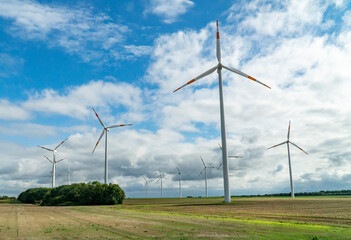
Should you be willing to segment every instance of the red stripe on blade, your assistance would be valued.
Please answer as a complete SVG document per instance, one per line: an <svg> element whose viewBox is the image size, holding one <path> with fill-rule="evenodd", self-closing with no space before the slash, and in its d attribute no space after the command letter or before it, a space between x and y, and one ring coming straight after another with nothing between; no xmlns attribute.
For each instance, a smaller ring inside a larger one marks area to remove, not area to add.
<svg viewBox="0 0 351 240"><path fill-rule="evenodd" d="M192 83L195 82L195 79L193 79L187 83L187 85Z"/></svg>
<svg viewBox="0 0 351 240"><path fill-rule="evenodd" d="M248 78L254 81L256 81L256 79L250 76L248 76Z"/></svg>

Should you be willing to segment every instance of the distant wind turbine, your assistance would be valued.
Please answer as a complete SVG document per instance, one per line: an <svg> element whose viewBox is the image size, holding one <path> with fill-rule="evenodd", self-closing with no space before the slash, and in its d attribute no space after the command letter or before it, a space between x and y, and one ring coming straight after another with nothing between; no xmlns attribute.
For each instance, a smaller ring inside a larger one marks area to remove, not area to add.
<svg viewBox="0 0 351 240"><path fill-rule="evenodd" d="M143 178L145 182L144 188L146 189L146 198L148 198L148 183L154 181L152 180L147 180L144 176Z"/></svg>
<svg viewBox="0 0 351 240"><path fill-rule="evenodd" d="M205 189L206 197L208 197L208 193L207 180L207 168L216 168L212 166L210 167L206 166L206 164L205 164L203 159L200 155L200 158L204 166L203 170L200 172L199 176L201 176L204 171L205 175Z"/></svg>
<svg viewBox="0 0 351 240"><path fill-rule="evenodd" d="M54 161L50 160L47 156L44 155L45 158L51 163L52 163L52 172L51 170L52 178L52 183L56 182L55 181L56 167L56 165L57 163L62 161L66 159L64 158L57 161L55 159ZM54 185L53 187L55 187Z"/></svg>
<svg viewBox="0 0 351 240"><path fill-rule="evenodd" d="M51 149L41 146L37 146L48 151L51 151L53 154L53 159L52 161L45 156L53 165L52 176L52 188L56 187L55 186L55 171L56 157L57 149L69 138L67 138L63 141L53 149ZM64 159L60 159L58 162L63 160Z"/></svg>
<svg viewBox="0 0 351 240"><path fill-rule="evenodd" d="M220 106L221 128L221 132L223 151L222 150L223 168L223 172L224 192L225 202L231 202L230 196L229 175L229 167L227 159L227 153L226 136L225 123L224 106L223 95L222 72L222 68L223 68L247 78L261 84L266 87L271 88L265 84L246 74L234 68L222 65L221 61L221 57L220 42L218 24L218 19L217 22L217 31L216 52L218 64L205 72L196 77L180 87L173 91L175 92L188 85L212 73L217 70L219 81L219 90Z"/></svg>
<svg viewBox="0 0 351 240"><path fill-rule="evenodd" d="M243 158L240 156L234 155L232 156L228 156L228 158ZM221 164L216 168L218 169L222 166L223 162L222 160ZM220 144L218 144L221 150L222 150L222 148Z"/></svg>
<svg viewBox="0 0 351 240"><path fill-rule="evenodd" d="M164 177L161 171L159 169L159 176L160 176L158 180L157 179L156 183L160 181L161 183L161 198L163 198L163 179L167 179L167 177Z"/></svg>
<svg viewBox="0 0 351 240"><path fill-rule="evenodd" d="M67 178L68 182L68 185L72 184L70 182L70 176L71 170L70 172L70 167L68 164L68 170L67 175L68 173L68 180Z"/></svg>
<svg viewBox="0 0 351 240"><path fill-rule="evenodd" d="M179 198L182 198L182 194L181 183L181 172L178 167L175 168L178 170L178 174L179 186Z"/></svg>
<svg viewBox="0 0 351 240"><path fill-rule="evenodd" d="M285 141L281 143L268 148L267 149L267 150L285 144L287 144L288 156L289 169L290 177L291 195L292 199L293 198L295 197L294 193L294 189L292 175L291 163L290 154L289 143L296 147L302 151L306 154L308 155L308 153L294 143L289 140L290 136L290 120L289 123L287 138L287 141Z"/></svg>
<svg viewBox="0 0 351 240"><path fill-rule="evenodd" d="M95 150L99 143L99 142L105 133L105 171L104 180L105 184L108 184L108 168L107 151L107 137L109 129L119 127L128 126L132 126L132 124L110 125L112 126L110 126L106 127L103 123L102 121L96 112L94 108L92 108L95 114L103 128L104 128L92 152L93 154Z"/></svg>

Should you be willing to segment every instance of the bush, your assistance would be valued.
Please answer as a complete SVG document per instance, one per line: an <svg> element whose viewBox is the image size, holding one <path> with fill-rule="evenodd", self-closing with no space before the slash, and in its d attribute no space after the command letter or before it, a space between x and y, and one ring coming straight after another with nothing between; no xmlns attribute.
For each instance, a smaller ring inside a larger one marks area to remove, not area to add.
<svg viewBox="0 0 351 240"><path fill-rule="evenodd" d="M29 189L19 195L18 200L24 203L34 203L38 202L42 205L48 206L59 205L107 205L122 204L125 197L124 191L116 184L102 184L96 181L88 184L82 183L75 184L69 185L65 185L55 188L37 188Z"/></svg>
<svg viewBox="0 0 351 240"><path fill-rule="evenodd" d="M43 200L44 196L49 189L50 188L31 188L33 189L29 189L23 192L18 196L18 200L22 202L23 203L39 203Z"/></svg>
<svg viewBox="0 0 351 240"><path fill-rule="evenodd" d="M124 191L116 184L102 184L96 181L88 184L82 183L69 185L65 185L49 190L45 195L41 204L42 205L105 205L122 204L125 197Z"/></svg>

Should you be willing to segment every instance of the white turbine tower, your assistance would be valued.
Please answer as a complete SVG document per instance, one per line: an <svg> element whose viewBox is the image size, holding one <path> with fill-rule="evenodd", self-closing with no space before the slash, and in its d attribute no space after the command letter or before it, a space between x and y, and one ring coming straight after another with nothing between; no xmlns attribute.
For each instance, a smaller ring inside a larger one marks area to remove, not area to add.
<svg viewBox="0 0 351 240"><path fill-rule="evenodd" d="M131 126L133 124L110 125L112 126L110 126L106 127L103 123L102 121L96 112L94 108L92 108L95 114L103 128L104 128L92 152L93 154L95 150L99 143L99 142L105 133L105 173L104 178L105 184L108 184L108 168L107 151L107 137L109 129L119 127L127 126Z"/></svg>
<svg viewBox="0 0 351 240"><path fill-rule="evenodd" d="M159 174L160 176L158 180L157 179L156 183L160 181L161 183L161 198L163 198L163 179L167 179L167 177L164 177L161 171L159 169Z"/></svg>
<svg viewBox="0 0 351 240"><path fill-rule="evenodd" d="M200 158L204 166L203 170L200 172L199 176L201 176L204 171L205 173L205 189L206 197L208 197L208 193L207 180L207 168L216 168L212 166L210 167L206 166L202 157L200 155Z"/></svg>
<svg viewBox="0 0 351 240"><path fill-rule="evenodd" d="M217 70L219 82L219 90L220 106L221 128L222 145L223 147L222 155L223 161L223 172L224 192L225 202L231 202L230 196L229 177L229 167L227 159L226 133L225 126L224 104L223 99L223 95L222 72L222 68L223 68L247 78L261 84L266 87L271 88L265 84L246 74L234 68L222 65L221 60L221 55L219 35L218 20L217 21L217 35L216 48L216 52L218 63L217 65L196 77L180 87L173 91L175 92L184 87L212 73Z"/></svg>
<svg viewBox="0 0 351 240"><path fill-rule="evenodd" d="M53 165L52 176L52 188L56 187L55 186L55 171L56 157L57 149L69 138L67 138L63 141L53 149L51 149L41 146L37 146L39 147L46 150L51 151L53 154L53 159L52 161L47 158ZM60 161L64 160L62 159L60 160L58 161Z"/></svg>
<svg viewBox="0 0 351 240"><path fill-rule="evenodd" d="M145 182L144 188L146 189L146 198L148 198L148 183L154 181L152 180L147 180L144 176L143 178Z"/></svg>
<svg viewBox="0 0 351 240"><path fill-rule="evenodd" d="M241 156L233 155L232 156L228 156L228 158L243 158ZM222 160L221 164L216 168L218 169L222 166L223 162ZM221 150L222 150L222 148L220 144L218 144Z"/></svg>
<svg viewBox="0 0 351 240"><path fill-rule="evenodd" d="M181 172L178 167L175 168L178 170L178 174L179 186L179 198L182 198L181 181Z"/></svg>
<svg viewBox="0 0 351 240"><path fill-rule="evenodd" d="M289 143L296 147L302 151L306 154L308 155L308 153L294 143L289 140L290 138L290 120L289 123L287 138L287 141L285 141L281 143L268 148L267 149L267 150L284 144L287 144L288 156L289 169L290 177L291 195L292 199L293 198L295 197L294 192L293 182L292 175L291 163L290 154Z"/></svg>

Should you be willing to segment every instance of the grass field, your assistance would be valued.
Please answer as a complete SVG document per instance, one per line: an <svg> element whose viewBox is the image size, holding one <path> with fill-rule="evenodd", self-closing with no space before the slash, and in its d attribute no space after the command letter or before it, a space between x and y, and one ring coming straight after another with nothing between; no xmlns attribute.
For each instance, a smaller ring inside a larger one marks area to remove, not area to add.
<svg viewBox="0 0 351 240"><path fill-rule="evenodd" d="M148 239L238 239L351 239L351 197L302 197L297 199L283 198L232 198L232 203L224 205L222 198L157 199L126 199L123 205L107 206L42 207L33 205L13 204L0 204L0 239L124 239L129 238Z"/></svg>

